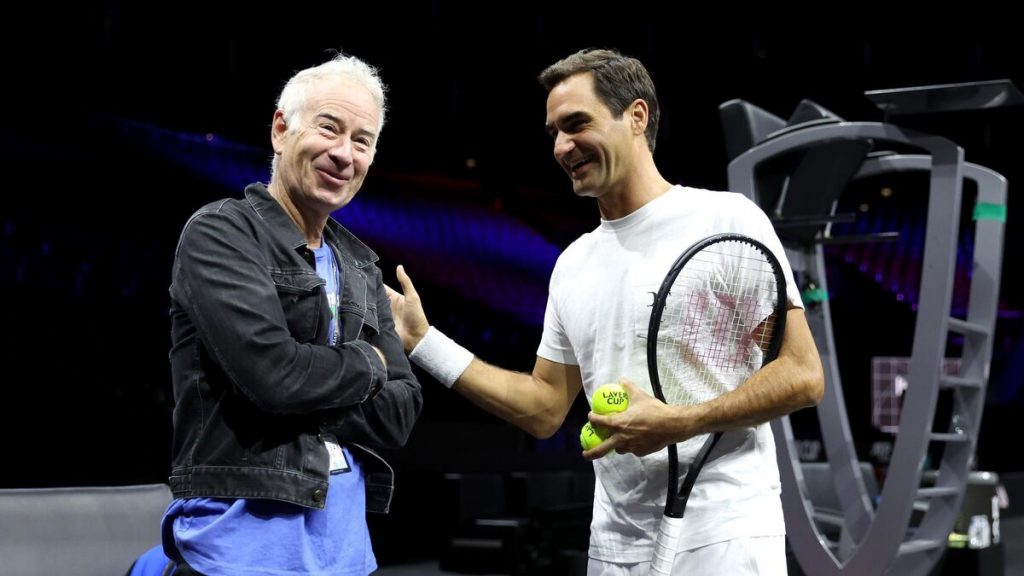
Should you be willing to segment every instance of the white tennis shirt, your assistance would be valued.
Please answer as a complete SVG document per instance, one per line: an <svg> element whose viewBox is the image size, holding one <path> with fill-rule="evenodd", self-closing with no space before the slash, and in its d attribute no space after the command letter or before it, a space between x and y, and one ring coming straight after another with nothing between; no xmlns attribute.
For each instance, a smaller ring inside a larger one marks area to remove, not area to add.
<svg viewBox="0 0 1024 576"><path fill-rule="evenodd" d="M552 273L542 339L537 354L551 361L579 366L588 400L600 385L626 378L651 393L646 360L646 335L654 296L674 260L688 247L706 236L727 232L741 233L761 241L777 256L786 274L788 299L792 305L803 307L785 253L766 215L753 202L738 194L675 186L627 217L611 221L603 220L595 230L580 237L561 254ZM785 534L774 440L768 424L725 433L699 477L688 502L679 551L746 536L776 536ZM650 560L664 507L667 481L667 450L643 457L612 453L594 462L596 485L589 555L607 562L630 563ZM701 436L679 445L681 474L707 436Z"/></svg>

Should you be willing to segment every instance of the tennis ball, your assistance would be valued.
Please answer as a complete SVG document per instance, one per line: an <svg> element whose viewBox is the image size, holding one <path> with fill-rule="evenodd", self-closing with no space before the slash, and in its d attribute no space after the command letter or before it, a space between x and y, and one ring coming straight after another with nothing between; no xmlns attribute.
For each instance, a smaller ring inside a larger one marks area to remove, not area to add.
<svg viewBox="0 0 1024 576"><path fill-rule="evenodd" d="M587 422L582 428L580 435L580 445L583 450L589 450L597 446L603 442L605 438L594 428L590 422Z"/></svg>
<svg viewBox="0 0 1024 576"><path fill-rule="evenodd" d="M628 408L629 402L628 394L621 384L615 383L601 385L595 392L592 399L592 408L594 412L600 415L624 411Z"/></svg>

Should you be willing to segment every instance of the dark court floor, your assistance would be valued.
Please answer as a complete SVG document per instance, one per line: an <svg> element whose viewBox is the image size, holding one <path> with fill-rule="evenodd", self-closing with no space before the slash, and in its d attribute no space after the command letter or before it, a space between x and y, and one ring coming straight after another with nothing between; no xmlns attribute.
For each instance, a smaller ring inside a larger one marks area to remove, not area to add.
<svg viewBox="0 0 1024 576"><path fill-rule="evenodd" d="M1005 554L1004 576L1024 576L1024 516L1017 516L1003 519L1001 523L1002 540ZM373 576L445 576L459 574L453 572L441 571L436 560L396 566L386 566L375 572ZM964 574L960 576L987 576L981 575Z"/></svg>

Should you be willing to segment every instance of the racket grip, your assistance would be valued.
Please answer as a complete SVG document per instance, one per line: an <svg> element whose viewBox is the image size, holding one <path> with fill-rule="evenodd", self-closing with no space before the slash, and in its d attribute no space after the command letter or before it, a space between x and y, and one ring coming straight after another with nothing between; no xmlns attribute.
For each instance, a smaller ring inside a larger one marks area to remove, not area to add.
<svg viewBox="0 0 1024 576"><path fill-rule="evenodd" d="M663 516L659 529L650 571L650 576L670 576L671 574L677 552L676 547L682 528L682 518L675 518L667 516Z"/></svg>

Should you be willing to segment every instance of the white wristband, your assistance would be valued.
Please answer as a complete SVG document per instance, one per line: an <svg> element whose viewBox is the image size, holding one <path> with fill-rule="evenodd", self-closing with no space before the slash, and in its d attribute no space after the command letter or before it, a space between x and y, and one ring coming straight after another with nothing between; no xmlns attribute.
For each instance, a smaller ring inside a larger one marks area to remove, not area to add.
<svg viewBox="0 0 1024 576"><path fill-rule="evenodd" d="M474 356L471 352L454 341L432 326L430 326L427 332L410 354L409 358L441 383L450 388L468 367Z"/></svg>

